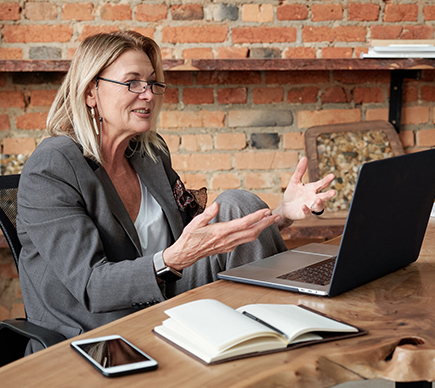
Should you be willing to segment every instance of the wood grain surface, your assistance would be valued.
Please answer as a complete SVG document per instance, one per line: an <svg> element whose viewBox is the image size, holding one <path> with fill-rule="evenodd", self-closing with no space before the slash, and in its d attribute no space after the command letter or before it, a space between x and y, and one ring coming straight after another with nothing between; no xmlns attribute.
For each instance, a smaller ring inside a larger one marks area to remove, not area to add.
<svg viewBox="0 0 435 388"><path fill-rule="evenodd" d="M89 332L77 338L87 338L111 334L120 334L159 361L159 367L156 371L110 379L104 377L69 347L70 340L0 368L0 385L6 387L38 387L42 386L73 387L228 387L234 388L283 386L300 387L330 387L343 382L354 380L383 378L395 381L435 381L435 220L430 220L419 260L401 270L334 298L312 296L230 282L222 280L194 290ZM201 298L215 298L234 308L250 303L285 303L302 304L370 331L366 336L315 345L271 355L262 356L211 366L201 364L153 335L150 330L167 318L163 311L171 307ZM339 244L335 239L331 244Z"/></svg>

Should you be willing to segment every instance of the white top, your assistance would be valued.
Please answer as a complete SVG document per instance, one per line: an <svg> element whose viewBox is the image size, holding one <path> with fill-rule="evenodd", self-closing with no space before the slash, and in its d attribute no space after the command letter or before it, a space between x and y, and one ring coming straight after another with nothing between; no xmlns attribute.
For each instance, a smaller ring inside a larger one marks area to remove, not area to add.
<svg viewBox="0 0 435 388"><path fill-rule="evenodd" d="M134 224L138 234L141 245L143 256L147 255L154 254L165 249L170 245L171 239L171 235L168 223L161 207L142 182L138 176L141 188L141 203L138 215Z"/></svg>

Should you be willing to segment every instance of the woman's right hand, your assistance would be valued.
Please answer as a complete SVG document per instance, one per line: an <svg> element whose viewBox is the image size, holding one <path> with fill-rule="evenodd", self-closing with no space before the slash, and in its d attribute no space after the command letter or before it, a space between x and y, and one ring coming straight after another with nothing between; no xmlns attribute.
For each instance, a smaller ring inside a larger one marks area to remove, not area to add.
<svg viewBox="0 0 435 388"><path fill-rule="evenodd" d="M215 202L202 213L197 216L184 228L183 232L177 241L163 252L163 259L166 265L174 269L179 271L190 266L200 259L211 255L230 252L236 247L241 244L254 241L264 229L275 223L279 217L272 215L270 209L262 209L241 218L225 222L209 223L215 217L216 217L219 211L219 204Z"/></svg>

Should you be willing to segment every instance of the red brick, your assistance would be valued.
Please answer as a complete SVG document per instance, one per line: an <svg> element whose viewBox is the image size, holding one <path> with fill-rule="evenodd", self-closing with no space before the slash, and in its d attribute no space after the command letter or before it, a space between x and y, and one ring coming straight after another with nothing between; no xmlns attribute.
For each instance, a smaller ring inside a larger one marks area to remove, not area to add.
<svg viewBox="0 0 435 388"><path fill-rule="evenodd" d="M73 35L73 28L66 25L4 25L4 34L5 42L12 43L46 42L69 42Z"/></svg>
<svg viewBox="0 0 435 388"><path fill-rule="evenodd" d="M0 46L0 59L7 59L11 60L18 59L22 59L23 57L23 52L21 48L1 48Z"/></svg>
<svg viewBox="0 0 435 388"><path fill-rule="evenodd" d="M281 193L265 193L261 192L263 193L256 193L260 199L264 201L269 207L269 208L273 210L279 206L282 200L283 194Z"/></svg>
<svg viewBox="0 0 435 388"><path fill-rule="evenodd" d="M327 88L323 94L321 95L321 99L322 103L345 103L350 102L351 98L349 91L345 90L343 87L339 86L335 86L333 87Z"/></svg>
<svg viewBox="0 0 435 388"><path fill-rule="evenodd" d="M424 6L424 20L426 21L430 21L435 20L435 5Z"/></svg>
<svg viewBox="0 0 435 388"><path fill-rule="evenodd" d="M8 115L4 114L0 114L0 131L6 131L11 129L9 128L11 128L9 119Z"/></svg>
<svg viewBox="0 0 435 388"><path fill-rule="evenodd" d="M150 22L155 22L160 20L167 19L168 9L167 5L163 4L139 4L136 9L135 15L135 19L139 21Z"/></svg>
<svg viewBox="0 0 435 388"><path fill-rule="evenodd" d="M366 40L367 28L363 26L340 26L333 29L334 40L344 42L365 42Z"/></svg>
<svg viewBox="0 0 435 388"><path fill-rule="evenodd" d="M164 100L165 104L176 103L180 102L179 101L178 93L178 89L176 88L168 88L165 93L164 96Z"/></svg>
<svg viewBox="0 0 435 388"><path fill-rule="evenodd" d="M435 129L430 129L426 130L419 130L417 133L417 145L420 147L431 147L435 146Z"/></svg>
<svg viewBox="0 0 435 388"><path fill-rule="evenodd" d="M426 101L435 101L435 86L432 86L426 85L421 87L421 98Z"/></svg>
<svg viewBox="0 0 435 388"><path fill-rule="evenodd" d="M3 320L11 318L16 318L12 316L10 311L5 307L1 305L0 306L0 320Z"/></svg>
<svg viewBox="0 0 435 388"><path fill-rule="evenodd" d="M247 172L245 178L245 187L250 190L257 189L262 189L269 188L273 187L272 177L271 174L267 173L251 173Z"/></svg>
<svg viewBox="0 0 435 388"><path fill-rule="evenodd" d="M253 88L253 102L256 104L263 104L278 103L283 101L284 91L282 87L274 87L270 88Z"/></svg>
<svg viewBox="0 0 435 388"><path fill-rule="evenodd" d="M185 26L181 27L162 27L162 41L172 43L219 43L223 42L227 39L228 31L228 27L224 26L210 26L198 27Z"/></svg>
<svg viewBox="0 0 435 388"><path fill-rule="evenodd" d="M334 40L334 34L332 28L327 26L313 27L315 26L304 26L302 30L302 40L305 42L320 42L324 41L331 42Z"/></svg>
<svg viewBox="0 0 435 388"><path fill-rule="evenodd" d="M365 21L377 21L379 17L379 13L380 9L379 5L375 4L367 3L355 3L353 2L348 4L348 20Z"/></svg>
<svg viewBox="0 0 435 388"><path fill-rule="evenodd" d="M415 146L415 139L414 132L410 130L401 130L399 134L399 137L403 147L406 148Z"/></svg>
<svg viewBox="0 0 435 388"><path fill-rule="evenodd" d="M210 104L214 103L214 96L213 92L214 92L212 88L186 88L183 92L183 102L188 105L191 104Z"/></svg>
<svg viewBox="0 0 435 388"><path fill-rule="evenodd" d="M384 101L383 95L382 88L378 87L372 87L374 88L368 87L358 87L354 89L354 100L356 104L369 103L379 103Z"/></svg>
<svg viewBox="0 0 435 388"><path fill-rule="evenodd" d="M37 112L33 113L26 113L16 118L16 127L20 129L26 129L31 130L29 129L41 130L46 128L47 113L41 112Z"/></svg>
<svg viewBox="0 0 435 388"><path fill-rule="evenodd" d="M286 84L316 84L329 82L329 71L325 70L325 71L320 70L320 71L315 70L311 71L299 71L295 70L293 71L282 71L278 72L274 71L265 71L265 77L266 83L271 84L277 84L281 85Z"/></svg>
<svg viewBox="0 0 435 388"><path fill-rule="evenodd" d="M182 135L182 145L185 150L193 152L202 151L209 151L213 149L213 140L211 135L207 134L193 134L189 135Z"/></svg>
<svg viewBox="0 0 435 388"><path fill-rule="evenodd" d="M255 22L260 23L269 22L273 22L273 4L244 4L242 7L242 22Z"/></svg>
<svg viewBox="0 0 435 388"><path fill-rule="evenodd" d="M261 73L256 71L220 71L216 72L210 71L202 71L197 74L196 79L197 84L203 84L210 85L215 84L224 85L228 84L233 85L241 84L239 85L250 84L261 84Z"/></svg>
<svg viewBox="0 0 435 388"><path fill-rule="evenodd" d="M67 57L68 59L72 59L74 56L77 50L77 48L69 48L67 51Z"/></svg>
<svg viewBox="0 0 435 388"><path fill-rule="evenodd" d="M388 26L380 25L372 25L374 26L370 26L371 35L372 39L398 39L402 31L402 27L399 25L386 25Z"/></svg>
<svg viewBox="0 0 435 388"><path fill-rule="evenodd" d="M301 111L298 112L298 128L308 128L313 126L343 123L356 122L361 121L361 111L358 109L331 109L329 110Z"/></svg>
<svg viewBox="0 0 435 388"><path fill-rule="evenodd" d="M305 134L302 132L287 132L289 133L285 133L283 137L284 149L293 149L295 150L300 149L305 149Z"/></svg>
<svg viewBox="0 0 435 388"><path fill-rule="evenodd" d="M413 25L407 25L409 26L404 26L404 27L400 35L400 39L433 39L435 29L433 25L419 25L421 26Z"/></svg>
<svg viewBox="0 0 435 388"><path fill-rule="evenodd" d="M217 100L219 104L242 104L247 102L247 89L245 88L224 88L222 89L218 89L217 92Z"/></svg>
<svg viewBox="0 0 435 388"><path fill-rule="evenodd" d="M417 21L418 15L418 4L386 4L385 6L383 22L394 22L413 21Z"/></svg>
<svg viewBox="0 0 435 388"><path fill-rule="evenodd" d="M37 3L39 2L25 2L24 14L27 20L52 20L56 19L58 14L57 9L57 5L47 2Z"/></svg>
<svg viewBox="0 0 435 388"><path fill-rule="evenodd" d="M326 47L321 49L321 57L324 58L351 58L353 53L353 51L351 47Z"/></svg>
<svg viewBox="0 0 435 388"><path fill-rule="evenodd" d="M284 54L285 58L316 58L316 51L314 48L308 47L291 47L286 50Z"/></svg>
<svg viewBox="0 0 435 388"><path fill-rule="evenodd" d="M383 120L388 121L389 113L388 109L367 109L366 114L366 120L368 121L379 120Z"/></svg>
<svg viewBox="0 0 435 388"><path fill-rule="evenodd" d="M105 4L101 6L100 15L101 19L106 20L132 20L132 11L130 6L126 4Z"/></svg>
<svg viewBox="0 0 435 388"><path fill-rule="evenodd" d="M6 73L0 72L0 87L4 87L6 84Z"/></svg>
<svg viewBox="0 0 435 388"><path fill-rule="evenodd" d="M311 6L312 20L315 22L331 20L342 20L343 16L343 10L341 4L313 4Z"/></svg>
<svg viewBox="0 0 435 388"><path fill-rule="evenodd" d="M350 84L367 83L383 83L390 84L390 71L358 71L360 70L349 71L343 70L345 71L334 71L334 81L337 82Z"/></svg>
<svg viewBox="0 0 435 388"><path fill-rule="evenodd" d="M217 58L222 59L228 59L245 58L248 56L249 50L247 47L236 47L230 46L232 47L219 47L217 51Z"/></svg>
<svg viewBox="0 0 435 388"><path fill-rule="evenodd" d="M277 20L303 20L308 19L308 6L301 4L285 4L277 7Z"/></svg>
<svg viewBox="0 0 435 388"><path fill-rule="evenodd" d="M180 174L181 179L183 183L184 183L186 188L191 189L198 189L202 187L206 187L207 185L207 176L204 174L188 174L184 173L186 174ZM208 203L212 203L209 200Z"/></svg>
<svg viewBox="0 0 435 388"><path fill-rule="evenodd" d="M315 87L304 87L302 88L294 88L289 90L288 93L287 98L287 102L292 103L316 103L317 101L317 97L319 90L319 88Z"/></svg>
<svg viewBox="0 0 435 388"><path fill-rule="evenodd" d="M148 28L134 27L133 30L145 36L153 39L154 33L155 33L155 29L153 28Z"/></svg>
<svg viewBox="0 0 435 388"><path fill-rule="evenodd" d="M368 47L355 47L354 50L355 54L355 58L361 58L361 54L364 53L368 53Z"/></svg>
<svg viewBox="0 0 435 388"><path fill-rule="evenodd" d="M11 312L11 316L15 318L15 317L19 317L23 318L27 316L26 315L24 305L23 303L14 303L12 306Z"/></svg>
<svg viewBox="0 0 435 388"><path fill-rule="evenodd" d="M232 43L265 43L280 42L284 43L291 42L295 42L297 37L297 32L296 28L292 27L244 27L240 28L232 28Z"/></svg>
<svg viewBox="0 0 435 388"><path fill-rule="evenodd" d="M246 139L246 135L243 133L220 133L216 135L215 144L216 149L221 150L241 150L246 148L247 144Z"/></svg>
<svg viewBox="0 0 435 388"><path fill-rule="evenodd" d="M51 106L57 93L57 90L49 89L45 89L41 90L32 90L30 93L30 101L31 105L36 106Z"/></svg>
<svg viewBox="0 0 435 388"><path fill-rule="evenodd" d="M78 38L79 41L83 41L85 39L89 36L99 33L108 33L119 30L120 29L114 26L104 25L93 26L87 25L83 28L82 32Z"/></svg>
<svg viewBox="0 0 435 388"><path fill-rule="evenodd" d="M173 49L172 48L164 47L162 48L160 48L162 59L174 59L175 57L173 53Z"/></svg>
<svg viewBox="0 0 435 388"><path fill-rule="evenodd" d="M165 73L165 81L170 85L192 85L193 83L193 77L192 73L187 71L185 72L178 72L176 71L174 72L169 71Z"/></svg>
<svg viewBox="0 0 435 388"><path fill-rule="evenodd" d="M23 108L26 106L24 93L23 92L15 91L0 91L0 107L4 108L6 107L10 107Z"/></svg>
<svg viewBox="0 0 435 388"><path fill-rule="evenodd" d="M219 190L238 189L240 186L241 182L237 175L233 173L227 173L225 174L215 174L212 179L212 189L215 190Z"/></svg>
<svg viewBox="0 0 435 388"><path fill-rule="evenodd" d="M13 263L0 263L0 278L3 279L7 279L18 278L18 274L16 269L16 265Z"/></svg>
<svg viewBox="0 0 435 388"><path fill-rule="evenodd" d="M20 4L17 2L7 2L3 3L0 3L0 20L20 20Z"/></svg>
<svg viewBox="0 0 435 388"><path fill-rule="evenodd" d="M62 8L62 20L70 20L85 21L94 20L94 16L93 13L94 7L92 3L66 3Z"/></svg>
<svg viewBox="0 0 435 388"><path fill-rule="evenodd" d="M373 39L432 39L434 32L434 27L429 25L415 26L408 26L393 25L389 26L370 26L372 40Z"/></svg>
<svg viewBox="0 0 435 388"><path fill-rule="evenodd" d="M428 123L429 121L429 107L427 106L423 106L419 107L406 107L402 109L402 113L401 124L419 124Z"/></svg>
<svg viewBox="0 0 435 388"><path fill-rule="evenodd" d="M28 138L5 138L3 141L3 153L8 154L20 154L29 155L35 150L36 146L35 140L32 136Z"/></svg>
<svg viewBox="0 0 435 388"><path fill-rule="evenodd" d="M189 171L206 170L210 171L213 170L217 171L226 170L230 170L232 166L231 163L231 154L191 154L176 154L172 156L173 165L175 170L180 171Z"/></svg>
<svg viewBox="0 0 435 388"><path fill-rule="evenodd" d="M206 127L204 128L213 127L224 127L225 116L224 112L218 111L209 111L201 110L197 112L195 111L164 111L161 113L160 124L161 127L170 128L175 128L177 129L185 127L200 127L198 128Z"/></svg>
<svg viewBox="0 0 435 388"><path fill-rule="evenodd" d="M181 142L180 136L176 135L161 134L169 149L171 153L174 153L178 151L180 146Z"/></svg>
<svg viewBox="0 0 435 388"><path fill-rule="evenodd" d="M402 98L403 102L414 102L418 100L418 90L417 86L412 86L405 83L404 87L403 88L403 96Z"/></svg>
<svg viewBox="0 0 435 388"><path fill-rule="evenodd" d="M266 170L283 169L295 167L298 161L298 152L292 151L288 151L286 152L246 152L236 153L234 156L235 164L235 168L243 170L247 169L250 170Z"/></svg>
<svg viewBox="0 0 435 388"><path fill-rule="evenodd" d="M203 6L200 4L184 4L180 5L172 5L171 8L172 20L199 20L203 19L204 15L203 10Z"/></svg>
<svg viewBox="0 0 435 388"><path fill-rule="evenodd" d="M193 58L212 59L213 57L213 52L211 48L188 48L190 49L185 49L182 54L183 58Z"/></svg>

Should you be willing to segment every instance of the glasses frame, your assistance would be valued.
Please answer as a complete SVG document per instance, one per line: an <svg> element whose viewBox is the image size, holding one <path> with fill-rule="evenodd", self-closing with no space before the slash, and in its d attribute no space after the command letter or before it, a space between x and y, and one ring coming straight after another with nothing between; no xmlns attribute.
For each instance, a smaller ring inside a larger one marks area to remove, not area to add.
<svg viewBox="0 0 435 388"><path fill-rule="evenodd" d="M150 89L152 94L157 95L162 95L166 92L167 84L163 82L155 81L150 81L134 80L126 82L126 83L101 77L96 75L95 79L97 83L97 87L98 85L98 81L101 80L112 83L119 84L124 86L128 86L128 91L135 94L141 94L145 92L149 86ZM134 82L138 82L145 83L145 85L143 91L139 92L133 91L131 89L131 83ZM153 90L153 85L158 84L165 87L165 90L161 93L155 93Z"/></svg>

